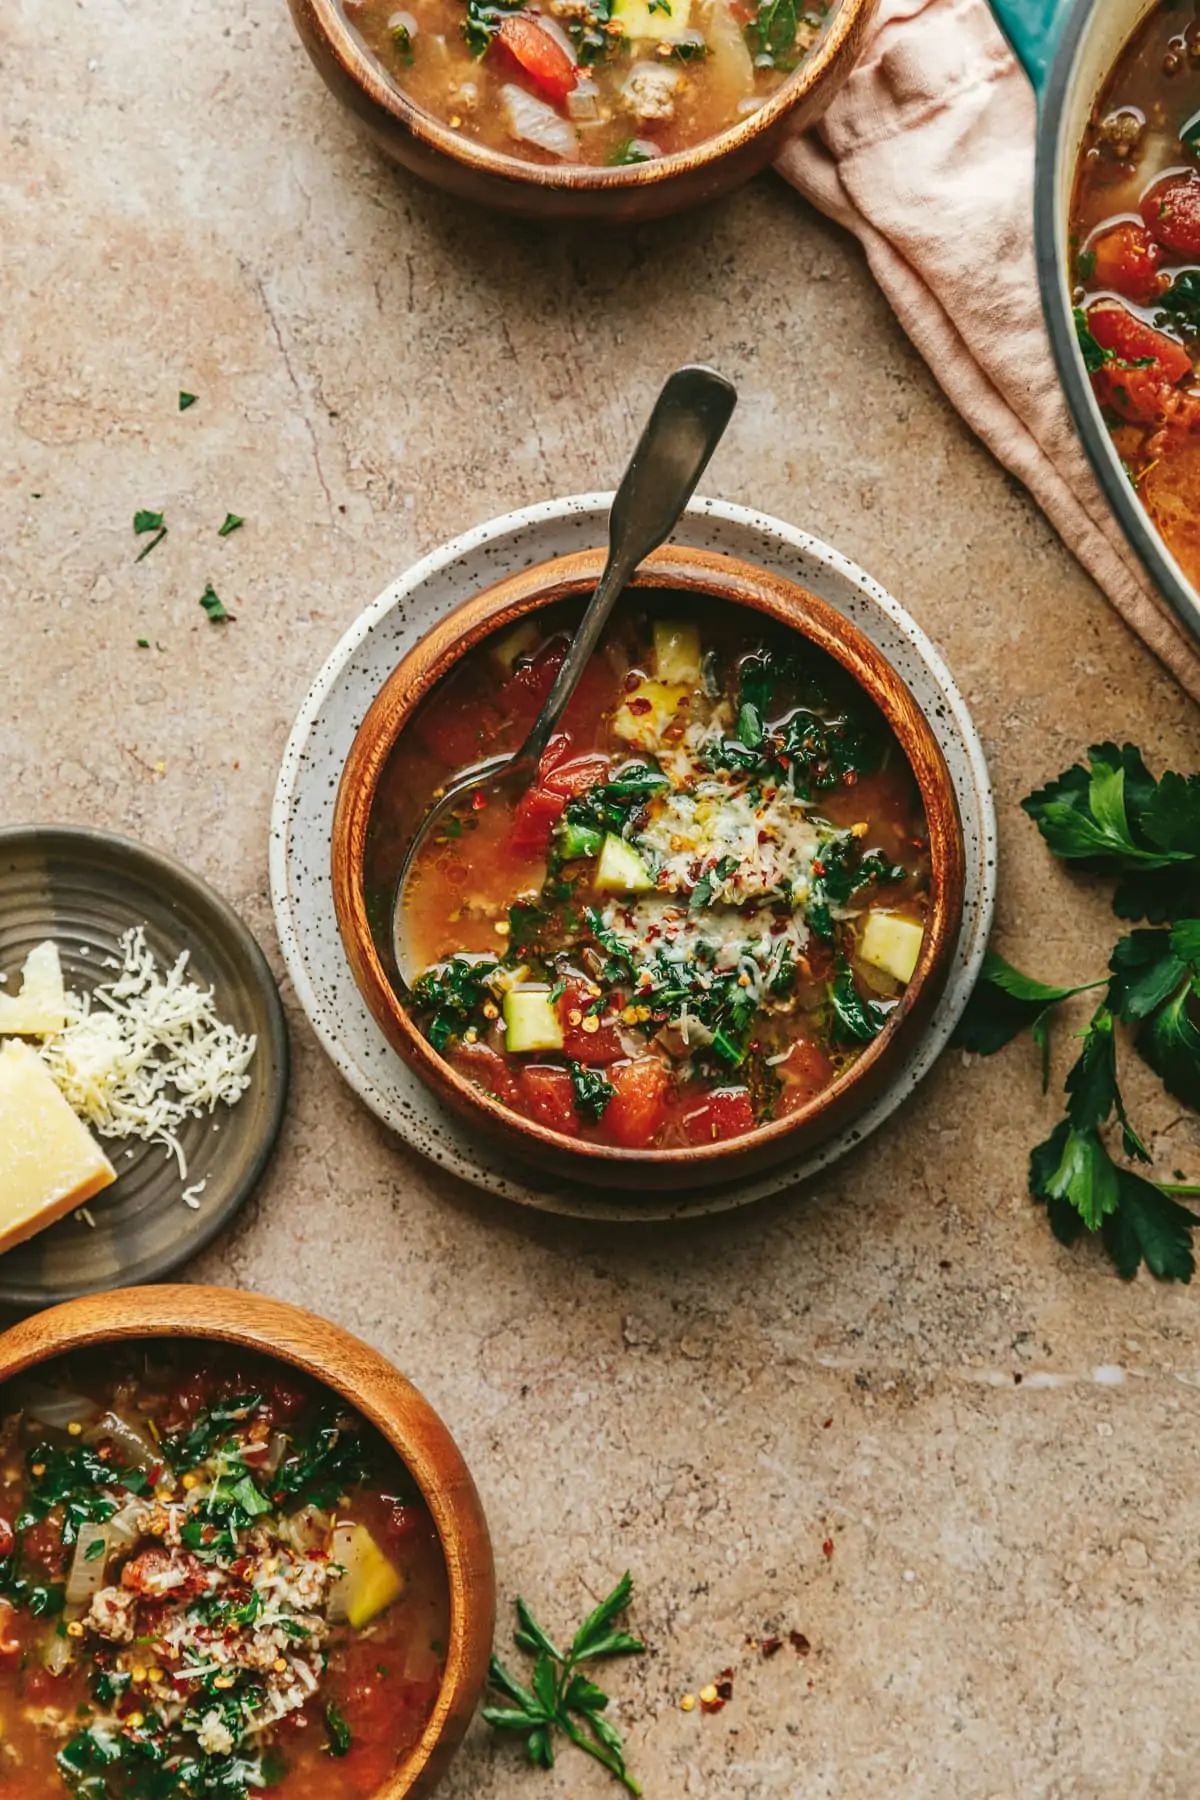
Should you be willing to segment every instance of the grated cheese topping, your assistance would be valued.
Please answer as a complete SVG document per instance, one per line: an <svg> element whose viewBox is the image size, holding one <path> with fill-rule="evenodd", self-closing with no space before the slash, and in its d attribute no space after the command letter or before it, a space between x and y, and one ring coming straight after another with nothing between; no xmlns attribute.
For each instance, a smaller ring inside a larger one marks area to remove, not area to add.
<svg viewBox="0 0 1200 1800"><path fill-rule="evenodd" d="M129 929L120 940L118 957L108 963L117 974L87 995L67 994L66 1024L41 1042L39 1053L71 1108L104 1138L159 1142L178 1162L181 1179L188 1174L187 1160L177 1134L184 1121L212 1113L218 1104L235 1105L250 1085L249 1066L257 1049L255 1036L241 1034L217 1015L212 991L187 978L188 952L183 952L170 969L163 971L146 942L144 926Z"/></svg>

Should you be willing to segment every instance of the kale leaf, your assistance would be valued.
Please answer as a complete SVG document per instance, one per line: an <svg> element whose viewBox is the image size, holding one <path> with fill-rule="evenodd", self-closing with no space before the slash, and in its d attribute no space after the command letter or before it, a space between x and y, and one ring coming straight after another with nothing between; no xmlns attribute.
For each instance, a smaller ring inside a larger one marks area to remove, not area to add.
<svg viewBox="0 0 1200 1800"><path fill-rule="evenodd" d="M490 995L489 980L499 966L495 959L484 956L470 956L460 953L424 972L413 985L411 992L413 1006L427 1015L426 1034L434 1050L442 1051L453 1040L461 1037L474 1021L479 1010Z"/></svg>
<svg viewBox="0 0 1200 1800"><path fill-rule="evenodd" d="M602 1116L615 1091L613 1085L600 1070L586 1067L578 1061L570 1060L568 1065L576 1107L582 1118L596 1123Z"/></svg>

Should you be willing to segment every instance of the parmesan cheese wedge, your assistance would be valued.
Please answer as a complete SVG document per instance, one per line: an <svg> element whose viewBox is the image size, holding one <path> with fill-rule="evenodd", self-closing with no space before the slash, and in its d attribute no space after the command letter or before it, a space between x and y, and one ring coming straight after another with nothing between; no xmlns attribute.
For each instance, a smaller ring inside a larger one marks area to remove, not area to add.
<svg viewBox="0 0 1200 1800"><path fill-rule="evenodd" d="M0 1045L0 1252L37 1233L115 1181L116 1171L62 1096L35 1050L21 1043L12 1040Z"/></svg>
<svg viewBox="0 0 1200 1800"><path fill-rule="evenodd" d="M48 940L33 948L24 963L21 990L13 995L0 990L0 1035L47 1035L62 1030L66 1017L66 998L59 954L54 941Z"/></svg>

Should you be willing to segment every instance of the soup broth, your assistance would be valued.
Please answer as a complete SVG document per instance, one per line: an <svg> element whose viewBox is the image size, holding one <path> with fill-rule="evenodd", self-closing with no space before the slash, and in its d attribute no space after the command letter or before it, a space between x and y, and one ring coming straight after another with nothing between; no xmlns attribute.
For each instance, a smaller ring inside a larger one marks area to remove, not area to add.
<svg viewBox="0 0 1200 1800"><path fill-rule="evenodd" d="M377 1792L424 1729L440 1688L448 1629L449 1589L434 1524L404 1467L378 1433L337 1399L279 1363L233 1351L155 1344L60 1360L5 1388L0 1427L0 1795L10 1800L48 1800L56 1793L105 1800L244 1800L266 1788L284 1800L365 1800Z"/></svg>
<svg viewBox="0 0 1200 1800"><path fill-rule="evenodd" d="M885 1024L917 965L931 880L927 833L915 781L899 746L870 700L840 668L801 638L739 609L685 597L626 595L544 756L536 785L515 803L502 789L480 792L426 844L405 888L406 965L421 972L406 1000L428 1040L458 1070L515 1112L578 1140L627 1148L669 1148L733 1138L800 1109L850 1067ZM573 613L554 608L470 652L422 706L395 750L378 795L368 844L367 876L385 956L389 896L414 826L440 783L486 754L521 743L562 660Z"/></svg>
<svg viewBox="0 0 1200 1800"><path fill-rule="evenodd" d="M343 0L347 17L389 76L417 105L476 143L529 161L617 166L647 161L701 143L755 111L808 56L821 35L826 12L824 0L807 7L785 0L529 0L412 0L399 11L392 0Z"/></svg>
<svg viewBox="0 0 1200 1800"><path fill-rule="evenodd" d="M1071 220L1078 328L1092 383L1127 472L1170 550L1193 582L1200 584L1200 395L1195 372L1200 333L1200 12L1192 5L1172 4L1152 10L1121 56L1094 112L1077 175Z"/></svg>

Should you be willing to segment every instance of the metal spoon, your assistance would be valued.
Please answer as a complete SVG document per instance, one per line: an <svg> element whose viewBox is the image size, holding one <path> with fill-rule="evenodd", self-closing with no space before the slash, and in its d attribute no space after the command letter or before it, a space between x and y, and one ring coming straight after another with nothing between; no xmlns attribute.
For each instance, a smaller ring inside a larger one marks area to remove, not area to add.
<svg viewBox="0 0 1200 1800"><path fill-rule="evenodd" d="M491 757L454 776L427 812L413 836L397 880L392 913L393 947L399 971L407 977L403 916L405 885L430 832L475 789L503 787L517 794L529 789L536 777L540 760L595 648L616 601L643 558L665 541L685 508L729 421L738 396L731 383L710 367L689 364L675 371L663 386L614 499L609 521L609 551L604 570L541 710L520 750Z"/></svg>

